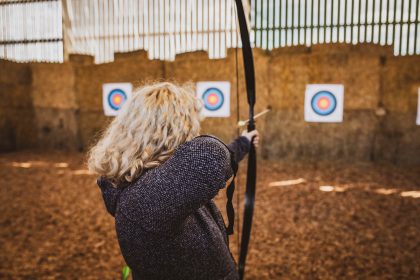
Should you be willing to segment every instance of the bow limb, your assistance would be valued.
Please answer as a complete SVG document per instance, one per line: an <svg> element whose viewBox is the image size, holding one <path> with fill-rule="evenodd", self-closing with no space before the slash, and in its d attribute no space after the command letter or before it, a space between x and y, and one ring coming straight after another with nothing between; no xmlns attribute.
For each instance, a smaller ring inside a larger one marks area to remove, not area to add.
<svg viewBox="0 0 420 280"><path fill-rule="evenodd" d="M240 255L239 254L238 268L240 279L243 279L247 254L251 231L255 200L256 180L256 154L255 147L251 140L251 146L248 159L247 176L246 184L245 203L242 231ZM248 131L251 131L255 129L254 115L254 107L256 99L255 90L255 76L253 56L251 47L247 22L242 2L241 0L235 0L236 4L241 37L243 60L245 73L247 98L249 106L249 114Z"/></svg>

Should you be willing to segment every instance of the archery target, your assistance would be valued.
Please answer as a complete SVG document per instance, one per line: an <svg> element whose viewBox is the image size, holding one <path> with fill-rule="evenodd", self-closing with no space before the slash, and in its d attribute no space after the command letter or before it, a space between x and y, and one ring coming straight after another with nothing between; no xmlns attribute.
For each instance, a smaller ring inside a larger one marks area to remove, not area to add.
<svg viewBox="0 0 420 280"><path fill-rule="evenodd" d="M418 106L417 115L416 124L419 125L420 125L420 87L418 90Z"/></svg>
<svg viewBox="0 0 420 280"><path fill-rule="evenodd" d="M204 102L204 106L207 110L214 111L218 110L223 106L224 100L224 96L222 91L217 88L210 88L206 90L205 91L202 97Z"/></svg>
<svg viewBox="0 0 420 280"><path fill-rule="evenodd" d="M305 109L304 114L305 121L310 122L343 122L343 109L344 85L320 84L307 85L305 96Z"/></svg>
<svg viewBox="0 0 420 280"><path fill-rule="evenodd" d="M196 86L197 90L197 97L202 100L203 104L202 115L208 117L230 117L230 82L198 82Z"/></svg>
<svg viewBox="0 0 420 280"><path fill-rule="evenodd" d="M119 110L127 99L127 96L125 92L120 89L113 89L108 96L108 102L110 106L113 110Z"/></svg>
<svg viewBox="0 0 420 280"><path fill-rule="evenodd" d="M103 84L103 104L104 112L106 116L117 116L118 112L123 106L126 101L131 97L132 89L132 83L110 83L108 84Z"/></svg>
<svg viewBox="0 0 420 280"><path fill-rule="evenodd" d="M313 111L319 115L324 116L325 116L329 115L335 111L337 102L335 96L331 92L327 91L321 91L319 92L318 92L312 97L311 102L311 107Z"/></svg>

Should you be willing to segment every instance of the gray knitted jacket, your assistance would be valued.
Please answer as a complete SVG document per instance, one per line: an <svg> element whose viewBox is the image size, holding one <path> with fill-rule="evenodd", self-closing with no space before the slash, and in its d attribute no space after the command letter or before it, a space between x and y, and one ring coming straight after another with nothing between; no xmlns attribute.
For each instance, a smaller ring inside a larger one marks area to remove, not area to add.
<svg viewBox="0 0 420 280"><path fill-rule="evenodd" d="M231 159L239 162L249 150L250 144L247 138L239 137L227 146L215 137L200 136L177 147L172 156L163 164L144 173L134 182L123 188L114 188L111 183L102 177L98 181L108 212L114 216L118 240L123 257L132 270L133 279L183 279L238 279L235 262L229 250L224 221L220 212L212 200L220 189L224 188L228 179L232 176Z"/></svg>

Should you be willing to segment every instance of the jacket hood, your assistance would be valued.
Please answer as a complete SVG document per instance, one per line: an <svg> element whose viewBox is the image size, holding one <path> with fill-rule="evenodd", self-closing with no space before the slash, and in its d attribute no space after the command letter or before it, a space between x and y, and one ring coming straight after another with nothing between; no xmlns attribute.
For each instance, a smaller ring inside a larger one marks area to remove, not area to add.
<svg viewBox="0 0 420 280"><path fill-rule="evenodd" d="M101 190L103 199L107 210L114 217L117 209L119 197L121 193L124 190L121 188L116 188L112 183L112 182L104 177L100 177L97 179L97 183Z"/></svg>

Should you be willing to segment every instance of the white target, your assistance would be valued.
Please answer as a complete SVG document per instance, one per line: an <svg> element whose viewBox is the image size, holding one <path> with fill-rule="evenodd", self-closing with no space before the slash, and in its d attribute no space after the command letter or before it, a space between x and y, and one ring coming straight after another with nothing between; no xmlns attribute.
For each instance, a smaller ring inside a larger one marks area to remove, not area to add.
<svg viewBox="0 0 420 280"><path fill-rule="evenodd" d="M202 115L208 117L230 117L230 83L224 81L222 82L198 82L196 85L196 93L198 98L202 100L203 106Z"/></svg>
<svg viewBox="0 0 420 280"><path fill-rule="evenodd" d="M116 116L123 106L128 99L131 98L132 90L132 83L108 83L103 85L103 104L104 114L107 116Z"/></svg>
<svg viewBox="0 0 420 280"><path fill-rule="evenodd" d="M305 121L310 122L343 122L344 85L326 84L310 84L306 86L305 99L305 106L304 115Z"/></svg>

